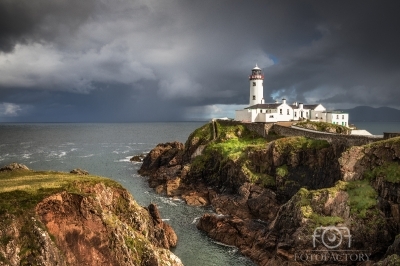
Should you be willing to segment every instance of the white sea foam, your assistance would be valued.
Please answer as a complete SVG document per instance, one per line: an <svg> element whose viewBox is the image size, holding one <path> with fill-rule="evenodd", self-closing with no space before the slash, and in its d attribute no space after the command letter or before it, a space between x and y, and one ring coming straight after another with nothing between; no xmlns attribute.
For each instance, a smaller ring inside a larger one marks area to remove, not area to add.
<svg viewBox="0 0 400 266"><path fill-rule="evenodd" d="M195 217L191 224L193 224L197 223L197 221L202 217Z"/></svg>
<svg viewBox="0 0 400 266"><path fill-rule="evenodd" d="M231 248L236 249L237 249L237 247L232 245L225 244L221 242L215 241L211 241L214 243L218 245Z"/></svg>
<svg viewBox="0 0 400 266"><path fill-rule="evenodd" d="M130 162L130 160L131 156L129 156L125 157L125 158L114 161L115 162Z"/></svg>
<svg viewBox="0 0 400 266"><path fill-rule="evenodd" d="M171 199L163 197L159 197L163 203L173 206L179 206L171 200Z"/></svg>
<svg viewBox="0 0 400 266"><path fill-rule="evenodd" d="M22 155L22 158L27 159L29 159L31 157L32 153L26 153Z"/></svg>
<svg viewBox="0 0 400 266"><path fill-rule="evenodd" d="M86 158L94 156L94 154L90 154L88 155L87 155L77 156L81 158Z"/></svg>

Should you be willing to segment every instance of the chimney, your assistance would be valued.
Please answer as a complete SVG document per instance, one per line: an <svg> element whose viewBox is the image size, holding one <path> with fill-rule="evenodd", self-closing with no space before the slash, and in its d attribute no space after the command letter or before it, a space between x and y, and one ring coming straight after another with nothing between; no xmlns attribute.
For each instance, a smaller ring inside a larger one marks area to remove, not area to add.
<svg viewBox="0 0 400 266"><path fill-rule="evenodd" d="M261 100L261 104L264 104L265 102L263 97Z"/></svg>
<svg viewBox="0 0 400 266"><path fill-rule="evenodd" d="M286 99L284 97L282 100L282 104L286 104Z"/></svg>
<svg viewBox="0 0 400 266"><path fill-rule="evenodd" d="M299 103L299 109L303 109L303 103Z"/></svg>

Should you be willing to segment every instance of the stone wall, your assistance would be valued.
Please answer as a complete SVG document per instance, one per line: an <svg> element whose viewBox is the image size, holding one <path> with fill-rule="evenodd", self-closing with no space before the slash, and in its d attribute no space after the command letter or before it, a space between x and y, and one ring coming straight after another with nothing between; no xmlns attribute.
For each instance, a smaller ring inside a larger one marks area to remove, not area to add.
<svg viewBox="0 0 400 266"><path fill-rule="evenodd" d="M251 131L258 133L261 136L266 137L273 126L275 124L271 123L242 123L245 127Z"/></svg>
<svg viewBox="0 0 400 266"><path fill-rule="evenodd" d="M342 135L331 133L314 131L310 130L293 127L282 126L277 124L271 123L248 123L239 121L223 120L218 120L218 123L225 125L243 125L249 130L257 133L261 136L266 137L269 132L275 132L276 134L289 137L294 136L302 136L314 139L326 140L330 143L336 143L344 145L348 147L365 145L371 143L384 139L385 138L373 136L351 135ZM400 135L400 133L384 133L387 134L396 134ZM391 137L395 137L394 135L390 135Z"/></svg>
<svg viewBox="0 0 400 266"><path fill-rule="evenodd" d="M395 137L399 137L400 135L400 133L392 133L384 132L384 139L394 138Z"/></svg>
<svg viewBox="0 0 400 266"><path fill-rule="evenodd" d="M272 123L257 123L245 122L229 120L218 120L218 123L222 125L242 125L244 126L251 131L258 133L259 135L264 137L267 135L268 135L269 130L273 127L274 124Z"/></svg>
<svg viewBox="0 0 400 266"><path fill-rule="evenodd" d="M339 143L343 144L348 147L355 146L359 146L364 145L378 141L384 139L380 137L371 136L351 135L342 135L330 133L305 130L299 128L282 126L275 124L273 127L273 129L277 134L285 136L302 136L315 139L319 139L328 141L330 143Z"/></svg>

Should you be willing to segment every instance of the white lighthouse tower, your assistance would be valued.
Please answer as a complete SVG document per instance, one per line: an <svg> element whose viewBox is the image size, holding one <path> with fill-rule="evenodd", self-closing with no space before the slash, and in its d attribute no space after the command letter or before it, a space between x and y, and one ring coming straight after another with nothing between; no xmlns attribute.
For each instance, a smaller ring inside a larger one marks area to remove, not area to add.
<svg viewBox="0 0 400 266"><path fill-rule="evenodd" d="M263 94L263 86L264 74L263 76L261 70L257 65L252 69L252 73L249 77L250 85L250 93L249 106L252 106L257 104L264 103Z"/></svg>

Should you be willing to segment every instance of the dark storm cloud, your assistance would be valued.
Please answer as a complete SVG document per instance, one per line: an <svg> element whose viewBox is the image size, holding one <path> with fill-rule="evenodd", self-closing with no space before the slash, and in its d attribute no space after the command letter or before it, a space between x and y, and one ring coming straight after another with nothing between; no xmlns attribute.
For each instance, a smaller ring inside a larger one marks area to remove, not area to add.
<svg viewBox="0 0 400 266"><path fill-rule="evenodd" d="M248 75L256 62L265 72L264 97L268 101L285 97L290 101L321 102L330 108L353 107L359 105L387 106L398 107L400 73L400 45L398 5L396 1L206 1L132 1L128 0L110 1L47 1L3 0L0 4L0 119L53 120L58 118L70 121L77 119L97 121L170 120L228 115L232 116L237 105L248 103Z"/></svg>
<svg viewBox="0 0 400 266"><path fill-rule="evenodd" d="M63 35L70 35L83 23L88 19L94 10L96 1L92 0L83 1L75 0L59 0L55 1L41 0L37 0L33 1L29 0L2 0L0 3L0 51L7 52L12 51L17 43L27 43L49 41L54 41L63 39Z"/></svg>

